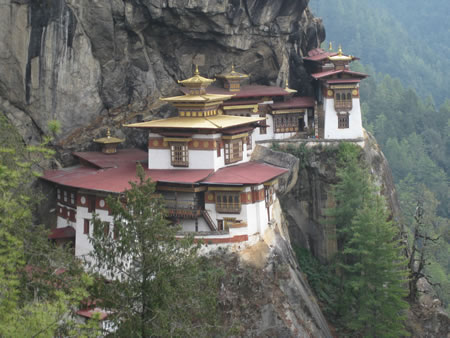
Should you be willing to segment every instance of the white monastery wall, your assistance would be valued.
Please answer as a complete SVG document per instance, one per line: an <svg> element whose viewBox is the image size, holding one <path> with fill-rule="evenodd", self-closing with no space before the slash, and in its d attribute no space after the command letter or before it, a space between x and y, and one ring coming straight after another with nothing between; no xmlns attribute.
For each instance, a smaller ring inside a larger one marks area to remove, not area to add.
<svg viewBox="0 0 450 338"><path fill-rule="evenodd" d="M353 139L362 138L363 136L362 119L361 115L360 102L359 98L352 98L352 109L349 113L349 128L341 129L338 128L338 115L334 107L334 99L330 98L326 98L324 101L324 109L325 113L324 122L324 139Z"/></svg>

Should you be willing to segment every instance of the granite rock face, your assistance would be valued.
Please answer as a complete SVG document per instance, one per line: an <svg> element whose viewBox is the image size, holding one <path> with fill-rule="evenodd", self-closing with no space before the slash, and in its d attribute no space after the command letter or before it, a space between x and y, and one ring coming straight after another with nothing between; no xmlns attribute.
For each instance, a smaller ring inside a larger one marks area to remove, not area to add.
<svg viewBox="0 0 450 338"><path fill-rule="evenodd" d="M150 116L167 116L174 112L160 106L159 97L178 93L176 81L191 76L193 63L199 64L202 74L212 77L236 64L237 69L250 74L252 83L280 85L289 77L291 86L306 94L311 92L301 57L310 50L318 46L325 36L321 20L313 17L308 8L308 0L115 0L108 1L86 0L0 0L0 108L17 127L27 142L35 142L47 129L47 121L54 119L61 121L62 129L58 141L63 149L90 147L90 140L108 126L119 128L123 122Z"/></svg>

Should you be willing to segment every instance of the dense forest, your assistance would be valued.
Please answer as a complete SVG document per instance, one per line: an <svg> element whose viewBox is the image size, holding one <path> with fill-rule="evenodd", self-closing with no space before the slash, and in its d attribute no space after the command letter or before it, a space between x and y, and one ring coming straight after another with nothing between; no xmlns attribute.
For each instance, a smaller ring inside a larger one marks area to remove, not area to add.
<svg viewBox="0 0 450 338"><path fill-rule="evenodd" d="M334 46L341 43L345 52L361 57L362 64L357 64L352 68L370 74L370 78L362 83L361 91L364 127L375 135L390 164L395 179L403 214L402 222L411 228L414 223L414 211L418 201L424 204L425 216L425 232L427 236L440 239L435 243L427 246L427 272L445 306L450 310L450 246L448 181L449 167L450 96L448 90L450 86L450 43L448 34L450 25L446 14L450 12L450 2L441 0L431 2L399 0L394 2L386 0L373 1L365 0L337 0L332 7L320 0L313 0L310 4L315 14L322 17L327 31L327 42L333 42Z"/></svg>

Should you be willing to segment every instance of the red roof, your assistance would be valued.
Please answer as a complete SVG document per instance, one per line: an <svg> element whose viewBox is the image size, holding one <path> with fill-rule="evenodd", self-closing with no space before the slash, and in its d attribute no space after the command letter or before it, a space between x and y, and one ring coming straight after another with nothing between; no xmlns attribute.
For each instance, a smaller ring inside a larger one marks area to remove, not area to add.
<svg viewBox="0 0 450 338"><path fill-rule="evenodd" d="M211 169L197 169L199 170L191 169L171 169L167 170L163 169L159 170L155 169L150 169L145 172L148 173L152 180L156 182L175 183L193 184L197 183L201 181L210 175L214 171Z"/></svg>
<svg viewBox="0 0 450 338"><path fill-rule="evenodd" d="M66 239L75 238L75 230L73 227L69 226L62 228L56 228L51 230L51 232L48 237L50 239Z"/></svg>
<svg viewBox="0 0 450 338"><path fill-rule="evenodd" d="M102 320L104 320L108 315L105 311L99 308L94 308L90 309L83 309L76 312L79 315L86 318L91 318L95 315L93 314L99 313L100 315L99 319Z"/></svg>
<svg viewBox="0 0 450 338"><path fill-rule="evenodd" d="M343 74L347 74L364 78L368 76L368 75L363 73L351 71L349 70L329 70L331 71L326 71L312 74L312 76L316 79L320 79L324 78L337 74L341 73ZM341 80L339 79L333 79L339 81Z"/></svg>
<svg viewBox="0 0 450 338"><path fill-rule="evenodd" d="M210 184L236 185L253 184L260 184L271 180L289 171L283 168L273 166L268 164L256 162L249 162L220 169L211 175L201 183Z"/></svg>
<svg viewBox="0 0 450 338"><path fill-rule="evenodd" d="M268 96L268 97L281 96L285 96L290 94L282 88L275 86L253 85L248 85L241 87L239 92L230 92L228 89L215 87L207 87L207 93L214 94L234 94L234 97L230 99L232 100L235 98L261 97Z"/></svg>
<svg viewBox="0 0 450 338"><path fill-rule="evenodd" d="M122 164L132 162L142 161L146 160L148 156L146 152L138 149L123 149L114 154L105 154L101 152L74 152L73 155L99 168L113 168L118 167Z"/></svg>
<svg viewBox="0 0 450 338"><path fill-rule="evenodd" d="M313 97L294 97L287 101L277 102L269 106L274 110L283 109L303 108L307 108L314 107L315 103L315 101Z"/></svg>

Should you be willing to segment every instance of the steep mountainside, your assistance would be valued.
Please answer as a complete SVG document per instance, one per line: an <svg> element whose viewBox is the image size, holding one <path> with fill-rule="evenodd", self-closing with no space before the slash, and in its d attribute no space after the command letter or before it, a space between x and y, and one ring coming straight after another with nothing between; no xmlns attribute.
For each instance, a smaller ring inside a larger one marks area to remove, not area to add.
<svg viewBox="0 0 450 338"><path fill-rule="evenodd" d="M85 0L0 0L0 108L18 128L27 142L37 141L47 130L47 121L54 119L59 120L63 128L58 143L64 147L87 147L90 139L98 134L98 128L109 126L119 127L121 123L136 116L157 115L160 111L158 97L176 93L176 81L191 75L193 63L199 64L201 73L211 77L235 63L237 68L252 75L251 82L281 84L288 75L291 79L291 85L305 92L309 92L301 57L309 50L318 46L325 36L321 20L313 17L307 8L308 0L137 0L133 1L113 0L108 2Z"/></svg>

